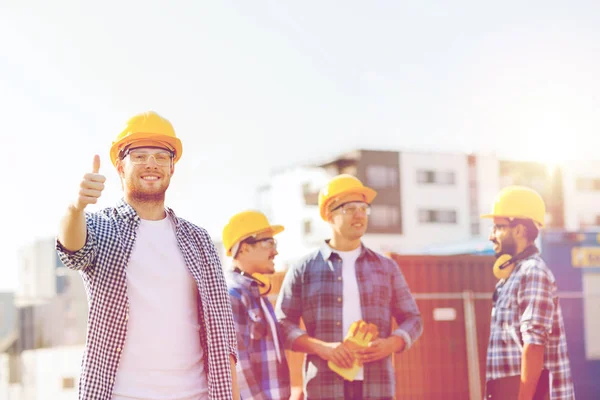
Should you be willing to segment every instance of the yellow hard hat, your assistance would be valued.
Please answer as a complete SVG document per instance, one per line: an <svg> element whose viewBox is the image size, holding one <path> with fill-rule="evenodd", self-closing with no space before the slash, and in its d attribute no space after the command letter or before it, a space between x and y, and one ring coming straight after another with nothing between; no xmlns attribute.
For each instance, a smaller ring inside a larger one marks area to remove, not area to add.
<svg viewBox="0 0 600 400"><path fill-rule="evenodd" d="M284 227L280 225L271 225L265 215L258 211L249 210L238 213L231 217L229 221L222 231L222 237L223 243L227 256L232 256L232 249L235 244L246 238L265 232L269 232L275 235L283 231Z"/></svg>
<svg viewBox="0 0 600 400"><path fill-rule="evenodd" d="M139 142L146 146L156 142L171 149L174 154L174 164L178 161L182 154L182 143L176 136L173 126L169 121L151 110L134 116L127 121L126 126L113 142L110 151L110 157L112 162L116 167L116 162L120 151L131 144Z"/></svg>
<svg viewBox="0 0 600 400"><path fill-rule="evenodd" d="M370 204L377 195L376 191L368 187L364 186L360 180L354 176L349 174L341 174L331 179L325 187L319 192L318 203L320 215L323 220L327 220L327 208L342 195L350 194L354 193L361 194L365 197L365 201Z"/></svg>
<svg viewBox="0 0 600 400"><path fill-rule="evenodd" d="M481 218L493 218L495 217L508 218L529 219L535 222L541 229L544 225L546 210L544 202L541 196L535 190L522 186L508 186L501 190L497 195L493 204L492 213L481 215Z"/></svg>

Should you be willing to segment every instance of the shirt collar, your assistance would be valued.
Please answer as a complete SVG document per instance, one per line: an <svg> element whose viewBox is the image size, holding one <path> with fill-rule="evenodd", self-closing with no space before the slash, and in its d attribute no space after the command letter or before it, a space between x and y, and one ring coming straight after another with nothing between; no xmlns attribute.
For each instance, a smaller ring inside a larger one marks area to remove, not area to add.
<svg viewBox="0 0 600 400"><path fill-rule="evenodd" d="M323 241L320 247L320 252L324 260L329 260L333 253L339 255L336 250L332 249L329 245L329 239ZM359 255L359 259L365 256L372 259L376 258L373 251L369 249L361 242L360 246L361 250Z"/></svg>
<svg viewBox="0 0 600 400"><path fill-rule="evenodd" d="M251 278L247 276L241 274L232 269L228 271L228 272L232 280L244 288L248 289L253 293L259 296L259 292L258 283Z"/></svg>
<svg viewBox="0 0 600 400"><path fill-rule="evenodd" d="M130 204L126 202L124 198L121 198L117 203L115 209L119 216L124 219L130 219L139 222L140 218L134 208ZM168 217L169 217L174 221L176 230L180 227L180 221L173 210L169 207L165 207L165 211Z"/></svg>

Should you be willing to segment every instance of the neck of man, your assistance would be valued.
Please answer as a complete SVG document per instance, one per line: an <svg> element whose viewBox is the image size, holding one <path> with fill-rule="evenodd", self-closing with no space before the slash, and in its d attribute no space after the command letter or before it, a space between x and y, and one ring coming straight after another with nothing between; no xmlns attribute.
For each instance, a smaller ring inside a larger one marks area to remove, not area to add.
<svg viewBox="0 0 600 400"><path fill-rule="evenodd" d="M164 195L162 199L138 199L130 195L126 194L125 196L125 200L136 212L141 219L147 220L151 220L155 221L164 219L166 215L164 204Z"/></svg>
<svg viewBox="0 0 600 400"><path fill-rule="evenodd" d="M516 243L516 247L515 250L516 250L516 254L515 255L521 254L526 249L532 245L534 244L527 241L520 241Z"/></svg>
<svg viewBox="0 0 600 400"><path fill-rule="evenodd" d="M361 244L361 238L351 239L345 238L337 234L335 232L329 242L329 246L334 249L340 251L351 251L357 249Z"/></svg>
<svg viewBox="0 0 600 400"><path fill-rule="evenodd" d="M250 266L246 265L238 260L236 259L235 258L232 262L232 266L235 268L237 268L244 272L246 274L250 275L256 272L255 269L251 268Z"/></svg>

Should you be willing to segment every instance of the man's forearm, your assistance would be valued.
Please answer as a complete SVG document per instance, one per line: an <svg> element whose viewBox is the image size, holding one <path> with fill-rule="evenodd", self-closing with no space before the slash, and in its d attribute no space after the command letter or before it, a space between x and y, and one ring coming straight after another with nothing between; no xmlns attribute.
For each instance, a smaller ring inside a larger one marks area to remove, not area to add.
<svg viewBox="0 0 600 400"><path fill-rule="evenodd" d="M75 252L84 247L86 240L87 231L85 214L83 210L78 210L71 205L61 220L58 235L58 239L61 245L68 251Z"/></svg>
<svg viewBox="0 0 600 400"><path fill-rule="evenodd" d="M325 346L325 342L315 338L311 337L307 334L306 334L297 338L292 344L292 351L310 354L315 354L321 356L321 351Z"/></svg>
<svg viewBox="0 0 600 400"><path fill-rule="evenodd" d="M538 380L543 367L544 355L544 346L532 344L524 344L521 366L521 381L519 395L519 400L531 400L535 392Z"/></svg>

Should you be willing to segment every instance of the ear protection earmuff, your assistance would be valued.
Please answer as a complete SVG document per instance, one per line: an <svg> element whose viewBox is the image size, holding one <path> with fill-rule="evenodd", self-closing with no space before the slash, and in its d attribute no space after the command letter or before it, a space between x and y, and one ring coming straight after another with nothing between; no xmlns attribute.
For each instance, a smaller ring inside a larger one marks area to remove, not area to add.
<svg viewBox="0 0 600 400"><path fill-rule="evenodd" d="M506 279L510 276L516 265L519 261L528 257L534 254L539 250L534 246L530 246L522 252L514 257L508 254L504 254L497 258L494 264L493 269L493 273L496 278L500 280L502 279Z"/></svg>
<svg viewBox="0 0 600 400"><path fill-rule="evenodd" d="M272 288L271 280L268 276L258 273L248 274L238 268L235 268L234 271L253 280L258 284L260 296L264 296L269 294Z"/></svg>

